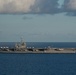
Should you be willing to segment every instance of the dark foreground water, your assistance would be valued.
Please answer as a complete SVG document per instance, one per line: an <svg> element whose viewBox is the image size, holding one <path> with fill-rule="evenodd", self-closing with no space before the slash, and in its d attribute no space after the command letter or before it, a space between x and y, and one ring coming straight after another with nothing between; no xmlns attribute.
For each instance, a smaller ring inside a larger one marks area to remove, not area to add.
<svg viewBox="0 0 76 75"><path fill-rule="evenodd" d="M0 54L0 75L76 75L76 54Z"/></svg>

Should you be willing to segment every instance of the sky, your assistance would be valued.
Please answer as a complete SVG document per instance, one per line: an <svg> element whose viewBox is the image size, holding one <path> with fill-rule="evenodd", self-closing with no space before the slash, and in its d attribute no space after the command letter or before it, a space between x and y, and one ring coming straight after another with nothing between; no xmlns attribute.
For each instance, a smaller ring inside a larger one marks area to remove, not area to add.
<svg viewBox="0 0 76 75"><path fill-rule="evenodd" d="M0 42L16 42L20 41L20 38L23 37L23 39L27 42L76 42L76 0L0 0Z"/></svg>

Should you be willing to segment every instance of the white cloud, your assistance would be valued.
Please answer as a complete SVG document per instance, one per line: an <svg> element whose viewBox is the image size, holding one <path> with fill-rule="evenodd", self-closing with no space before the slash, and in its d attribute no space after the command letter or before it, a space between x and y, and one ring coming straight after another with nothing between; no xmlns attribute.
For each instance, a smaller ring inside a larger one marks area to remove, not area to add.
<svg viewBox="0 0 76 75"><path fill-rule="evenodd" d="M33 5L34 5L35 0L0 0L0 13L27 13L31 11L30 7Z"/></svg>
<svg viewBox="0 0 76 75"><path fill-rule="evenodd" d="M69 2L67 4L67 8L72 10L76 10L76 0L69 0Z"/></svg>
<svg viewBox="0 0 76 75"><path fill-rule="evenodd" d="M67 15L72 16L76 16L76 0L64 0L63 9L64 9L63 12L67 12Z"/></svg>

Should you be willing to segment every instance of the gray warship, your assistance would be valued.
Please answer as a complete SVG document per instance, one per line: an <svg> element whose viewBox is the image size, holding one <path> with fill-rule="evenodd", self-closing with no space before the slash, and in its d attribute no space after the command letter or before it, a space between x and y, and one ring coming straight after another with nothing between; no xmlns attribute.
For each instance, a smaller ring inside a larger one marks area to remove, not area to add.
<svg viewBox="0 0 76 75"><path fill-rule="evenodd" d="M26 41L25 43L23 39L22 38L20 43L16 43L15 46L15 48L4 47L0 47L0 53L76 53L76 49L74 48L52 48L49 46L46 48L39 48L29 47L29 49L26 45Z"/></svg>

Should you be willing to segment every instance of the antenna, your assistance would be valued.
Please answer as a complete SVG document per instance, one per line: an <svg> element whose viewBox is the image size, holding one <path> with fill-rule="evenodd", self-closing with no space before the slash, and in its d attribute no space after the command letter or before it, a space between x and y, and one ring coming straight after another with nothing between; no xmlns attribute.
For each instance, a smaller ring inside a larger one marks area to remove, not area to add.
<svg viewBox="0 0 76 75"><path fill-rule="evenodd" d="M23 36L21 36L21 44L23 41Z"/></svg>

